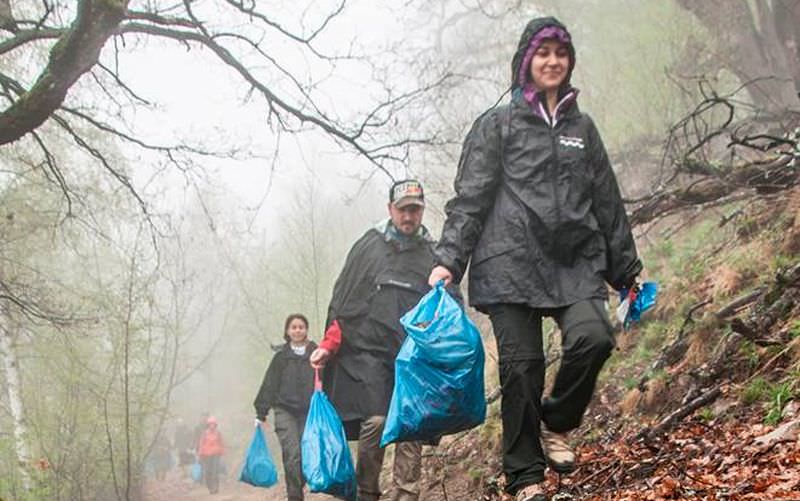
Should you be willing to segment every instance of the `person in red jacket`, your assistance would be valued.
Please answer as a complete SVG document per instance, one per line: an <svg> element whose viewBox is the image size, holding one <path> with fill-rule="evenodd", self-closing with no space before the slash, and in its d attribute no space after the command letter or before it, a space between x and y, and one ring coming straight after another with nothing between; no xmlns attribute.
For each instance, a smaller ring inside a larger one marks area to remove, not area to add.
<svg viewBox="0 0 800 501"><path fill-rule="evenodd" d="M213 494L217 493L219 489L219 479L221 458L225 450L222 435L218 429L218 424L217 419L213 416L209 416L207 420L207 426L200 439L198 446L198 454L202 467L203 477L210 493Z"/></svg>

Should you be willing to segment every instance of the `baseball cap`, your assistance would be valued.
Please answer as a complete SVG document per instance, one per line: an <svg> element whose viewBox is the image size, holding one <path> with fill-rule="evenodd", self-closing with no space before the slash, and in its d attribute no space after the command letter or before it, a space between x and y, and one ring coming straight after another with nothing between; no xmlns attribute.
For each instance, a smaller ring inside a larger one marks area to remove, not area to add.
<svg viewBox="0 0 800 501"><path fill-rule="evenodd" d="M398 209L411 205L425 206L423 187L419 181L412 179L408 179L395 182L390 189L390 202Z"/></svg>

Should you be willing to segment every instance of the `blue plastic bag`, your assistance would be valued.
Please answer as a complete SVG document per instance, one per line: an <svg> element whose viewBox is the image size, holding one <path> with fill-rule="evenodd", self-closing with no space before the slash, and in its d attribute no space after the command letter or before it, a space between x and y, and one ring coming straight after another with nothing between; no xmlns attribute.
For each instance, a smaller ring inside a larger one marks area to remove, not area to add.
<svg viewBox="0 0 800 501"><path fill-rule="evenodd" d="M624 329L628 328L632 322L639 322L642 314L655 305L658 291L657 283L653 282L643 282L638 291L625 289L620 290L620 304L617 310L617 318L622 324Z"/></svg>
<svg viewBox="0 0 800 501"><path fill-rule="evenodd" d="M203 475L203 470L201 464L198 462L194 462L191 467L191 477L194 482L198 483L202 481Z"/></svg>
<svg viewBox="0 0 800 501"><path fill-rule="evenodd" d="M270 487L276 484L278 480L278 473L272 458L260 425L257 422L255 432L247 453L245 460L239 479L241 481L257 487Z"/></svg>
<svg viewBox="0 0 800 501"><path fill-rule="evenodd" d="M345 500L356 500L356 478L349 447L347 442L343 425L335 409L322 390L318 370L315 374L315 390L312 396L301 443L302 471L310 491L330 494Z"/></svg>
<svg viewBox="0 0 800 501"><path fill-rule="evenodd" d="M420 300L418 304L401 318L401 323L408 334L395 360L395 385L381 441L381 447L393 442L414 441L434 441L445 435L468 429L483 423L486 415L486 405L484 385L484 352L479 332L459 303L444 289L444 284L440 282Z"/></svg>

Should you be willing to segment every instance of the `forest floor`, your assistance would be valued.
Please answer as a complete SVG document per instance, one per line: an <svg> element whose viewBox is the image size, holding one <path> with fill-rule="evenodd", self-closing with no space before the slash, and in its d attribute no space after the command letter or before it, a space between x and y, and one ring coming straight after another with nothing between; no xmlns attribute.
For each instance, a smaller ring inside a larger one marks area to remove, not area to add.
<svg viewBox="0 0 800 501"><path fill-rule="evenodd" d="M721 227L712 220L670 245L657 249L652 261L653 276L659 277L659 302L640 325L617 335L617 349L604 368L594 398L581 427L570 434L578 453L578 469L570 475L547 474L547 488L551 501L749 500L800 501L800 187L781 203L748 204L738 225ZM512 501L502 490L500 401L490 403L484 425L443 439L440 446L424 448L420 501ZM145 500L284 501L283 486L266 489L251 488L229 476L221 485L220 494L211 497L203 487L173 474L167 481L148 483ZM392 453L390 448L384 465L383 486L388 488ZM329 496L309 495L307 501L332 500ZM491 342L486 342L487 357L495 359ZM487 381L497 381L496 375L487 374Z"/></svg>
<svg viewBox="0 0 800 501"><path fill-rule="evenodd" d="M713 407L720 418L694 416L681 423L669 433L652 440L637 439L633 434L624 436L611 424L603 435L578 447L579 469L569 476L547 475L548 490L553 500L623 500L634 501L674 499L743 500L800 500L800 412L797 405L787 406L783 422L775 426L763 425L760 414L724 398ZM478 430L448 440L437 448L425 448L421 501L509 501L513 499L503 494L497 445ZM253 488L228 476L222 480L219 494L209 494L206 488L173 470L165 480L147 483L144 501L282 501L286 499L282 483L270 489ZM305 496L307 501L334 500L329 495L312 494ZM599 407L590 419L596 422L605 420L603 405Z"/></svg>
<svg viewBox="0 0 800 501"><path fill-rule="evenodd" d="M196 483L186 476L182 476L178 469L172 469L163 481L151 480L145 486L144 501L282 501L286 499L284 486L282 482L270 489L256 488L241 482L229 475L221 479L219 492L215 494L210 494L204 484ZM310 494L306 496L306 501L331 501L336 498L318 494Z"/></svg>
<svg viewBox="0 0 800 501"><path fill-rule="evenodd" d="M577 445L579 468L570 475L560 476L549 471L546 484L552 500L614 500L635 501L676 499L729 500L800 500L800 414L796 405L787 405L782 423L774 426L763 425L762 415L754 409L736 405L731 399L723 398L712 407L719 417L715 418L706 413L687 418L668 433L649 440L637 438L638 432L625 433L604 415L604 409L588 416L598 426L605 427L601 435ZM451 501L455 500L506 501L514 499L502 493L498 444L490 442L479 432L473 432L444 445L442 450L426 456L424 466L424 501Z"/></svg>
<svg viewBox="0 0 800 501"><path fill-rule="evenodd" d="M596 402L587 414L584 427L575 434L579 467L573 474L564 476L548 473L547 486L552 500L612 500L635 501L671 499L735 500L800 500L800 406L790 401L782 410L782 418L773 425L764 425L763 410L758 406L744 405L731 397L732 389L723 387L714 403L697 410L679 421L668 432L645 437L659 423L642 421L620 411L620 401L608 394L617 392L607 386L600 391ZM437 448L424 448L421 501L511 501L502 491L498 421L496 403L485 426L446 439ZM210 495L205 487L172 470L164 481L151 480L146 486L144 501L281 501L286 500L282 483L270 489L260 489L243 484L230 475L222 479L219 494ZM388 454L382 484L388 487L391 459ZM306 501L322 501L335 499L324 495L306 495Z"/></svg>

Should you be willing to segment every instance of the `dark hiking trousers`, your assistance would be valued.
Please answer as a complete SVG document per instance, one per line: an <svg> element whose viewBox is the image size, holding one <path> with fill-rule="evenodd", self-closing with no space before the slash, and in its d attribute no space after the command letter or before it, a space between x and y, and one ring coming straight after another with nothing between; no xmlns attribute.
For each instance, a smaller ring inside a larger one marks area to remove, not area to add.
<svg viewBox="0 0 800 501"><path fill-rule="evenodd" d="M218 493L219 489L220 461L221 457L217 455L202 457L201 459L202 471L202 475L210 494L214 494Z"/></svg>
<svg viewBox="0 0 800 501"><path fill-rule="evenodd" d="M301 501L305 498L303 492L304 482L301 459L301 438L303 433L306 417L305 415L296 415L281 408L275 408L275 431L278 436L281 447L287 495L287 501Z"/></svg>
<svg viewBox="0 0 800 501"><path fill-rule="evenodd" d="M525 486L543 481L546 462L540 441L541 421L552 431L562 433L578 427L592 395L599 371L614 347L612 331L602 300L586 300L566 307L541 309L515 304L496 304L487 307L493 327L498 348L502 397L501 409L503 428L503 469L506 476L507 491L513 494ZM552 316L558 324L562 334L562 359L551 394L546 400L542 400L545 377L545 358L543 349L542 318Z"/></svg>

